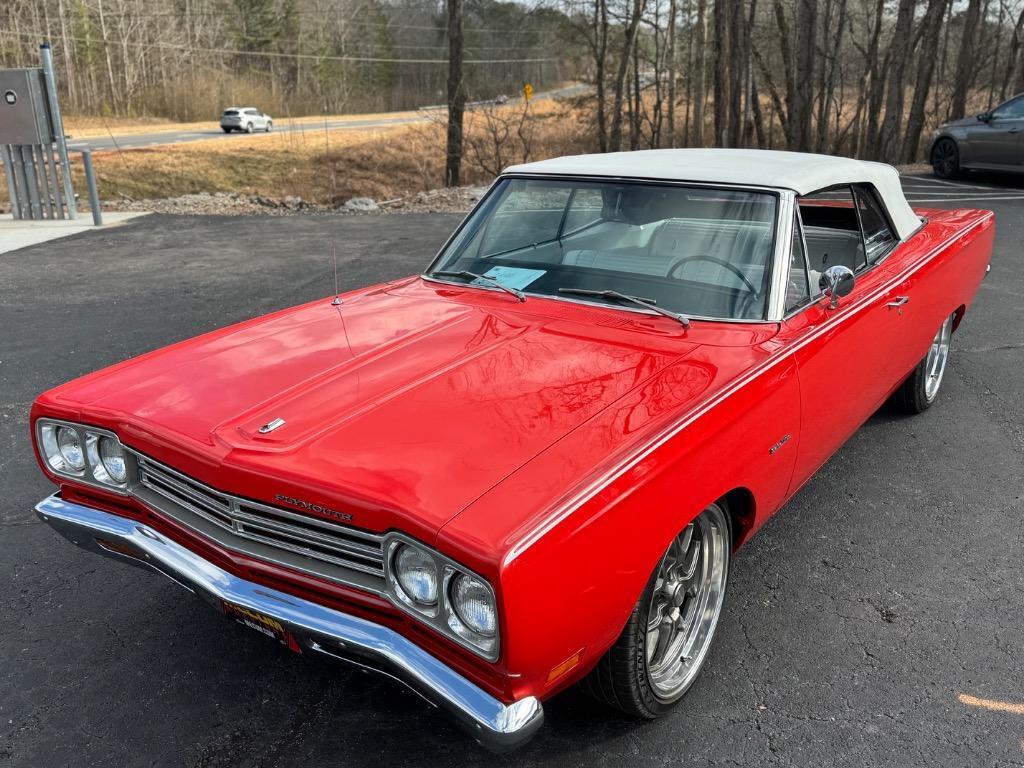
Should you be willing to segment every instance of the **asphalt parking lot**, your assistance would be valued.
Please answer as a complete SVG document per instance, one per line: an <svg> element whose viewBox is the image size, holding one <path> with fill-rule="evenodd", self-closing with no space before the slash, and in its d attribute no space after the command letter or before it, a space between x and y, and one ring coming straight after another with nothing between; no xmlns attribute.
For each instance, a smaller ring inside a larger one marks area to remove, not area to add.
<svg viewBox="0 0 1024 768"><path fill-rule="evenodd" d="M32 505L52 490L31 457L27 413L35 394L72 377L192 335L332 292L331 244L336 241L343 289L407 274L425 265L459 216L236 218L156 216L0 256L0 736L0 766L527 766L709 765L782 766L1024 766L1024 386L1024 179L971 179L959 184L907 178L908 197L917 205L990 208L997 213L998 229L991 273L957 335L940 402L921 417L903 418L882 409L736 558L718 638L702 677L673 716L651 723L630 722L571 690L546 705L546 727L525 750L498 758L480 750L442 716L390 682L289 652L202 606L167 580L75 550L32 516Z"/></svg>

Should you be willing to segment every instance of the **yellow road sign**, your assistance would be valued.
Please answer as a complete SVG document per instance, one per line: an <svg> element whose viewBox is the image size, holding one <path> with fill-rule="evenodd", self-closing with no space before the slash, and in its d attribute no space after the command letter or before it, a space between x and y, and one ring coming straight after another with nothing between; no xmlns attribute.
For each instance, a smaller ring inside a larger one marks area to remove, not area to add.
<svg viewBox="0 0 1024 768"><path fill-rule="evenodd" d="M529 101L534 93L534 88L530 83L526 83L523 89L523 93L526 101Z"/></svg>

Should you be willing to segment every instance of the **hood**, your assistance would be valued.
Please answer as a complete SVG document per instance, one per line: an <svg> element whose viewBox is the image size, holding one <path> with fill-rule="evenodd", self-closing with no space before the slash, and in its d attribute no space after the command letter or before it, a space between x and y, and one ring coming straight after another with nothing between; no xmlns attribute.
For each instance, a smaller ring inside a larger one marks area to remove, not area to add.
<svg viewBox="0 0 1024 768"><path fill-rule="evenodd" d="M188 340L74 381L42 396L39 404L118 431L126 444L222 490L273 504L279 494L352 513L354 524L372 531L399 528L428 541L453 516L539 453L697 347L670 319L537 299L520 304L502 293L412 281L347 294L339 307L325 299ZM282 426L262 434L259 427L281 419Z"/></svg>
<svg viewBox="0 0 1024 768"><path fill-rule="evenodd" d="M940 130L957 127L963 127L975 125L980 122L976 116L970 116L942 123L937 129Z"/></svg>

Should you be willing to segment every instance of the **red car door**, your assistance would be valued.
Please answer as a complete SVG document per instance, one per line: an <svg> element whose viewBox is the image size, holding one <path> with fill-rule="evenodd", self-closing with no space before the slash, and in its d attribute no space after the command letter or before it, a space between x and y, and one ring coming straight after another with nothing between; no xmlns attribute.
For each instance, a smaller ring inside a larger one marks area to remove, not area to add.
<svg viewBox="0 0 1024 768"><path fill-rule="evenodd" d="M791 345L797 365L801 396L801 423L791 491L799 487L855 432L886 399L903 375L893 354L907 297L899 292L907 283L892 281L900 272L901 247L893 251L894 239L864 237L860 231L862 217L858 215L843 221L841 215L852 216L855 212L850 187L841 192L831 191L822 201L803 199L800 207L812 290L816 290L818 274L830 265L841 264L856 271L855 289L831 310L827 298L814 299L790 314L783 323L778 340Z"/></svg>

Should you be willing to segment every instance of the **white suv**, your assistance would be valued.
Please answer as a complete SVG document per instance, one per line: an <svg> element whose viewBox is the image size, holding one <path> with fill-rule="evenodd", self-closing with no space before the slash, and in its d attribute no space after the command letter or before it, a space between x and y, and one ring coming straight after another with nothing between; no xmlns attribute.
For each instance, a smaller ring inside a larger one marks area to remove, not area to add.
<svg viewBox="0 0 1024 768"><path fill-rule="evenodd" d="M250 133L257 129L264 130L269 133L274 128L271 117L257 109L249 107L243 108L230 107L224 110L220 119L220 126L225 133L229 133L234 130Z"/></svg>

